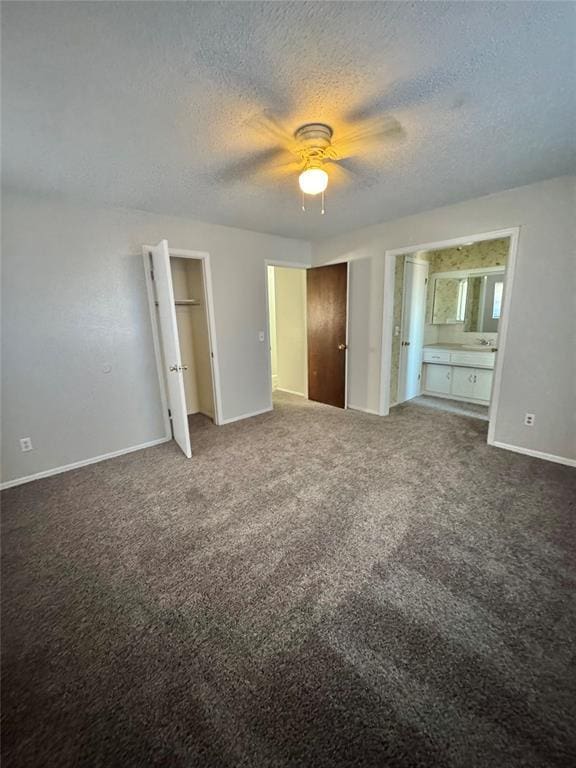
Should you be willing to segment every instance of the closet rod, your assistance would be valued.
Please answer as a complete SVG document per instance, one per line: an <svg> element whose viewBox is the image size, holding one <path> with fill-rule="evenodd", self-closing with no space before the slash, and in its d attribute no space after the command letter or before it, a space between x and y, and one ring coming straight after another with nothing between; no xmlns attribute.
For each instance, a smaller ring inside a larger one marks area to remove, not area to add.
<svg viewBox="0 0 576 768"><path fill-rule="evenodd" d="M200 304L200 300L196 299L192 299L188 300L175 300L175 305L195 306L199 306ZM156 300L155 305L158 306L158 302Z"/></svg>

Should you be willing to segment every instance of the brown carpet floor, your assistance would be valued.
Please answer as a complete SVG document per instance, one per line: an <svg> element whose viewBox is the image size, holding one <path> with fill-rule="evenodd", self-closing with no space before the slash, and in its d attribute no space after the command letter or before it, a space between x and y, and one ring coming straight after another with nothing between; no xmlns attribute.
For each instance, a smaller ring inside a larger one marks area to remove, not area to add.
<svg viewBox="0 0 576 768"><path fill-rule="evenodd" d="M478 418L489 421L489 406L472 403L445 398L436 397L427 395L421 395L409 401L413 404L435 408L439 410L447 411L461 415Z"/></svg>
<svg viewBox="0 0 576 768"><path fill-rule="evenodd" d="M576 632L575 579L576 471L486 446L486 422L411 404L399 407L386 419L316 405L283 395L273 413L219 428L200 418L193 419L195 458L187 462L171 443L3 492L3 767L108 766L248 767L323 766L526 768L575 765L576 693L574 655Z"/></svg>

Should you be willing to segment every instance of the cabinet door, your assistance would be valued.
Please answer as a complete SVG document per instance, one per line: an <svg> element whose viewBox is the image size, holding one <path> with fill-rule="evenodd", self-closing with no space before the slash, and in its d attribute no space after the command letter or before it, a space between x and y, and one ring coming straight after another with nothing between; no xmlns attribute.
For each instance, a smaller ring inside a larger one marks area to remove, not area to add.
<svg viewBox="0 0 576 768"><path fill-rule="evenodd" d="M476 369L463 367L453 367L452 386L451 393L460 397L466 397L473 398L477 396L474 394L475 388L475 379Z"/></svg>
<svg viewBox="0 0 576 768"><path fill-rule="evenodd" d="M474 372L475 376L474 397L481 400L490 401L493 375L493 370L487 369L475 369Z"/></svg>
<svg viewBox="0 0 576 768"><path fill-rule="evenodd" d="M426 364L426 390L430 392L436 392L444 394L449 394L451 390L451 366L432 364Z"/></svg>

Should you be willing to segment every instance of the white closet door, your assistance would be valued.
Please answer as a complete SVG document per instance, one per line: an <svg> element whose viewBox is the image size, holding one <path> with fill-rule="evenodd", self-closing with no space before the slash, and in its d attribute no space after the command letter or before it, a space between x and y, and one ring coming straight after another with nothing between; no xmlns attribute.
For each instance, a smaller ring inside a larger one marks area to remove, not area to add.
<svg viewBox="0 0 576 768"><path fill-rule="evenodd" d="M192 457L186 405L182 363L181 358L176 314L168 245L167 240L162 240L159 244L151 249L151 253L158 310L160 333L164 355L165 375L167 386L168 405L170 409L174 439L187 457Z"/></svg>
<svg viewBox="0 0 576 768"><path fill-rule="evenodd" d="M421 376L424 332L428 263L416 261L407 257L405 260L402 317L401 343L397 402L400 403L418 396L421 391Z"/></svg>

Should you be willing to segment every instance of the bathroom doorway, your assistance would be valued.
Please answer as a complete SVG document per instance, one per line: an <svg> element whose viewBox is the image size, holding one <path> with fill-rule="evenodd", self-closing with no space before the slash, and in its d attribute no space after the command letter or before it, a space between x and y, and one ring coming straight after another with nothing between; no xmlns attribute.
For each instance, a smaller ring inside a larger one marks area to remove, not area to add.
<svg viewBox="0 0 576 768"><path fill-rule="evenodd" d="M480 418L490 422L492 434L499 387L511 277L517 242L517 229L451 240L387 253L386 277L391 307L385 341L388 348L388 392L383 394L383 412L408 400L421 405Z"/></svg>

